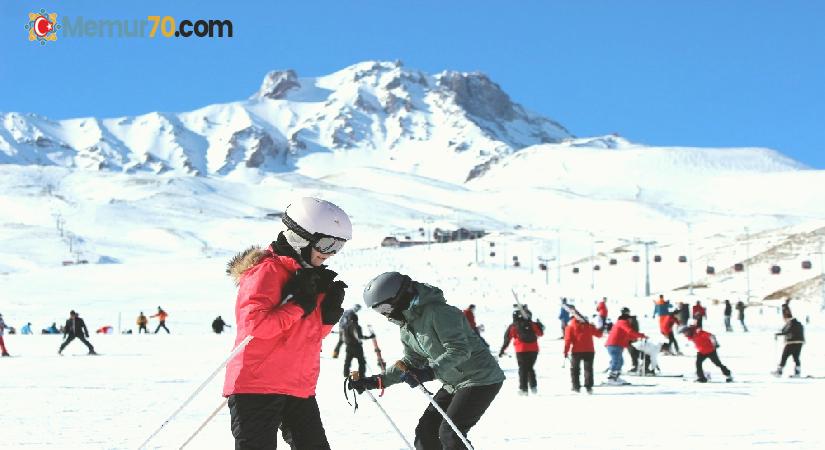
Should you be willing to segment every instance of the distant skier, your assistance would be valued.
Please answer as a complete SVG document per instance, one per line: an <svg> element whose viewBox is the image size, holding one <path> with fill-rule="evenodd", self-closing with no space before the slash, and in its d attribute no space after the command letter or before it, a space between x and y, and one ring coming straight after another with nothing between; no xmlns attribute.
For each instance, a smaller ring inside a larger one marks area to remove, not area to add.
<svg viewBox="0 0 825 450"><path fill-rule="evenodd" d="M352 308L345 310L338 322L338 335L339 339L333 351L332 358L338 358L341 346L343 345L345 341L344 336L349 319L357 315L361 308L361 304L355 304Z"/></svg>
<svg viewBox="0 0 825 450"><path fill-rule="evenodd" d="M344 369L344 377L350 376L350 369L353 358L357 360L358 366L359 377L366 376L366 363L362 342L360 341L375 338L374 334L364 336L358 320L358 316L353 314L347 322L346 327L343 333L344 340L346 347Z"/></svg>
<svg viewBox="0 0 825 450"><path fill-rule="evenodd" d="M683 325L683 326L687 326L690 318L690 309L689 305L685 302L679 301L678 304L678 315L679 323Z"/></svg>
<svg viewBox="0 0 825 450"><path fill-rule="evenodd" d="M723 313L724 317L724 321L726 332L730 332L733 331L731 324L732 309L733 309L729 299L724 300L724 311Z"/></svg>
<svg viewBox="0 0 825 450"><path fill-rule="evenodd" d="M499 359L503 356L512 339L519 369L519 394L528 395L528 384L532 393L537 393L537 381L534 366L539 352L538 337L542 337L544 328L540 321L533 322L530 315L518 309L512 313L512 322L505 331L503 343L499 355Z"/></svg>
<svg viewBox="0 0 825 450"><path fill-rule="evenodd" d="M224 330L225 327L231 328L231 326L226 323L219 314L213 321L211 325L213 331L217 334L221 334Z"/></svg>
<svg viewBox="0 0 825 450"><path fill-rule="evenodd" d="M623 363L623 355L624 349L628 348L631 341L642 338L646 338L646 335L634 330L631 326L630 322L631 318L630 311L628 307L623 307L620 314L612 328L605 343L610 359L610 372L608 378L608 383L613 384L624 384L624 381L620 379L620 376Z"/></svg>
<svg viewBox="0 0 825 450"><path fill-rule="evenodd" d="M592 393L593 382L593 366L595 351L593 341L593 337L602 337L602 330L589 323L574 309L573 319L569 323L565 331L564 351L563 352L565 358L572 353L570 361L570 371L573 391L580 392L580 368L582 361L584 366L584 384L587 394Z"/></svg>
<svg viewBox="0 0 825 450"><path fill-rule="evenodd" d="M558 317L561 323L561 337L558 339L564 339L564 335L566 327L570 319L570 313L567 308L568 308L567 298L562 298L561 303L559 315Z"/></svg>
<svg viewBox="0 0 825 450"><path fill-rule="evenodd" d="M505 377L496 360L471 328L460 310L447 304L440 289L411 279L397 272L389 272L380 275L368 283L364 292L365 304L399 326L405 356L383 374L350 381L348 386L360 393L367 389L376 389L403 382L414 388L427 381L438 379L444 383L432 398L446 413L464 436L480 419L500 390ZM415 431L415 449L433 449L456 450L465 448L461 440L431 404L420 418Z"/></svg>
<svg viewBox="0 0 825 450"><path fill-rule="evenodd" d="M666 315L660 323L660 333L668 339L666 354L671 354L682 355L682 353L679 349L679 345L675 338L674 331L674 327L678 325L677 312L673 311Z"/></svg>
<svg viewBox="0 0 825 450"><path fill-rule="evenodd" d="M795 365L794 373L793 377L799 377L801 372L800 354L805 341L804 336L804 326L796 319L789 315L791 310L783 311L785 324L781 331L775 334L775 338L784 335L785 343L778 368L771 373L778 377L782 375L783 368L786 363L789 356L793 357Z"/></svg>
<svg viewBox="0 0 825 450"><path fill-rule="evenodd" d="M697 351L696 364L697 382L704 383L708 381L702 366L705 359L710 359L712 363L719 367L725 376L728 383L733 381L731 372L720 360L716 350L718 345L714 336L695 325L686 327L683 327L681 331L687 338L693 342Z"/></svg>
<svg viewBox="0 0 825 450"><path fill-rule="evenodd" d="M596 327L604 331L605 325L608 321L608 309L606 304L608 299L604 296L601 301L597 305L596 309L598 318L599 319L596 324Z"/></svg>
<svg viewBox="0 0 825 450"><path fill-rule="evenodd" d="M148 319L144 314L142 310L136 320L136 323L138 327L138 335L142 332L148 334L147 323L148 325Z"/></svg>
<svg viewBox="0 0 825 450"><path fill-rule="evenodd" d="M693 318L696 322L697 328L702 328L703 320L707 318L707 312L705 307L700 303L702 302L697 300L695 304L693 305L692 310L692 314Z"/></svg>
<svg viewBox="0 0 825 450"><path fill-rule="evenodd" d="M41 334L60 334L63 332L56 327L56 322L53 322L50 326L46 328L41 330Z"/></svg>
<svg viewBox="0 0 825 450"><path fill-rule="evenodd" d="M32 335L33 333L31 327L31 322L29 322L21 328L21 334L26 335Z"/></svg>
<svg viewBox="0 0 825 450"><path fill-rule="evenodd" d="M487 347L490 345L486 341L481 334L484 328L483 325L478 325L475 318L476 304L470 304L463 312L468 321L470 325L471 329L473 329Z"/></svg>
<svg viewBox="0 0 825 450"><path fill-rule="evenodd" d="M113 327L108 325L100 327L96 330L96 334L112 334L113 332Z"/></svg>
<svg viewBox="0 0 825 450"><path fill-rule="evenodd" d="M169 335L170 332L165 323L168 316L168 313L158 306L158 312L150 317L158 317L159 323L154 333L157 334L162 327Z"/></svg>
<svg viewBox="0 0 825 450"><path fill-rule="evenodd" d="M70 317L66 322L64 329L64 340L59 349L58 354L62 356L62 352L70 342L76 338L80 340L88 349L88 355L97 355L92 345L87 340L89 333L85 323L83 319L78 316L80 315L73 310L70 313Z"/></svg>
<svg viewBox="0 0 825 450"><path fill-rule="evenodd" d="M670 314L671 304L668 300L665 300L664 295L660 294L657 300L654 301L654 306L653 317L659 316L661 320L666 317Z"/></svg>
<svg viewBox="0 0 825 450"><path fill-rule="evenodd" d="M6 323L4 322L2 314L0 314L0 351L1 351L0 355L4 357L10 356L5 345L3 336L5 331L7 327Z"/></svg>
<svg viewBox="0 0 825 450"><path fill-rule="evenodd" d="M747 307L741 300L736 303L735 307L737 312L738 319L743 328L744 332L748 332L748 329L745 323L745 310Z"/></svg>

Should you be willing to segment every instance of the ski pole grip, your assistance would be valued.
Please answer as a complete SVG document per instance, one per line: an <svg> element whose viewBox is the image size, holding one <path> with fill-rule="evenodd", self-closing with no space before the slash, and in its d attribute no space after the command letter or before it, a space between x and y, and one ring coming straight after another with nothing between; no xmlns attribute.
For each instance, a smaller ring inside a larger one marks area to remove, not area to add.
<svg viewBox="0 0 825 450"><path fill-rule="evenodd" d="M394 364L396 368L397 368L403 372L407 372L408 370L407 366L406 365L403 361L399 360Z"/></svg>
<svg viewBox="0 0 825 450"><path fill-rule="evenodd" d="M360 378L360 372L358 371L351 371L350 375L350 379L353 381L358 381Z"/></svg>

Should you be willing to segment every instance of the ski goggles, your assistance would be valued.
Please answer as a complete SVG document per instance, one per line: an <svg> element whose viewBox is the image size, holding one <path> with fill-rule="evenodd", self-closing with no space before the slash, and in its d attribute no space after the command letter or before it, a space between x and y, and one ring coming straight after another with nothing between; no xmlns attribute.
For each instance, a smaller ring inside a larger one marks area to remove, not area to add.
<svg viewBox="0 0 825 450"><path fill-rule="evenodd" d="M282 217L282 221L288 228L292 230L302 238L310 242L313 248L323 254L335 254L341 250L346 242L346 240L332 236L316 233L310 233L302 227L290 217L284 213Z"/></svg>
<svg viewBox="0 0 825 450"><path fill-rule="evenodd" d="M313 248L319 252L325 254L335 254L341 250L346 242L346 240L330 236L318 235L312 243Z"/></svg>

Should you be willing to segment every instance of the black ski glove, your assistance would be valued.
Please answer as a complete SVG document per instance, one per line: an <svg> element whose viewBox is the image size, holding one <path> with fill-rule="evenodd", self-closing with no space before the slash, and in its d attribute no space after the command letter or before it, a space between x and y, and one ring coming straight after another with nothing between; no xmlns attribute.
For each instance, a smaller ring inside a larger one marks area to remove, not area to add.
<svg viewBox="0 0 825 450"><path fill-rule="evenodd" d="M425 382L433 380L435 376L433 369L428 366L421 368L410 368L401 374L400 379L411 387L414 388Z"/></svg>
<svg viewBox="0 0 825 450"><path fill-rule="evenodd" d="M371 376L355 380L349 379L348 384L348 388L356 391L361 394L368 389L378 389L381 385L379 376Z"/></svg>
<svg viewBox="0 0 825 450"><path fill-rule="evenodd" d="M322 323L326 325L332 325L337 324L342 315L344 310L341 306L343 302L345 294L344 289L348 287L343 281L338 280L331 283L331 284L326 290L325 298L321 306Z"/></svg>
<svg viewBox="0 0 825 450"><path fill-rule="evenodd" d="M318 285L321 279L321 273L315 269L299 269L291 279L287 283L285 290L286 294L293 294L292 301L303 309L304 313L303 317L307 316L315 309L317 297L319 293L319 289Z"/></svg>

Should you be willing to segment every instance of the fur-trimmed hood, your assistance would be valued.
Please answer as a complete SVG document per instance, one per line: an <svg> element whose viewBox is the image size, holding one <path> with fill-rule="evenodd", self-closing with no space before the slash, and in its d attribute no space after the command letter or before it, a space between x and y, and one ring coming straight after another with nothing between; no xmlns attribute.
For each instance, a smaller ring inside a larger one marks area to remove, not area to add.
<svg viewBox="0 0 825 450"><path fill-rule="evenodd" d="M254 245L235 255L227 264L226 272L233 280L235 285L239 285L241 276L248 270L256 265L266 257L272 255L270 251L259 246Z"/></svg>

